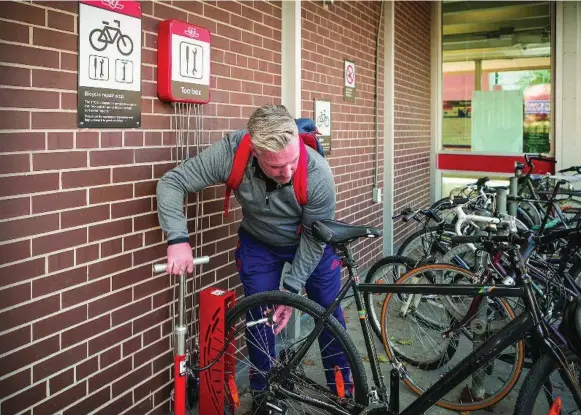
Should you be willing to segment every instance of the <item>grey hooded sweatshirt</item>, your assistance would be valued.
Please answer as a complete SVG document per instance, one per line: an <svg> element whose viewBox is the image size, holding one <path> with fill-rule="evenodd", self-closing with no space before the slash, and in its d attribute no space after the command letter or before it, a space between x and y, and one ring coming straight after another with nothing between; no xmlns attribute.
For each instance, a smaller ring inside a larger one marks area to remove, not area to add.
<svg viewBox="0 0 581 415"><path fill-rule="evenodd" d="M271 187L267 185L267 181L256 172L258 168L252 155L249 159L242 183L233 193L242 208L243 216L240 227L266 245L281 246L298 246L295 257L287 274L282 276L284 287L295 292L301 289L321 259L325 244L314 240L311 231L311 224L316 220L333 219L335 211L335 186L333 176L327 160L307 145L308 158L307 191L308 204L302 206L298 205L292 185ZM240 130L228 134L195 157L188 160L164 174L157 184L157 201L159 222L168 239L168 243L188 240L188 234L183 207L184 196L189 192L198 192L208 186L226 182L230 174L235 151L246 131ZM297 233L298 225L302 225L301 233Z"/></svg>

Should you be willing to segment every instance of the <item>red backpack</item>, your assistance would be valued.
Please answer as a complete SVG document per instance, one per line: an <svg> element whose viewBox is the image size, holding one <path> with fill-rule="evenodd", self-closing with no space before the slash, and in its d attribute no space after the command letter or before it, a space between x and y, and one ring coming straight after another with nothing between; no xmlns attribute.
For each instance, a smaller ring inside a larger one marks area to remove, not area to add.
<svg viewBox="0 0 581 415"><path fill-rule="evenodd" d="M314 149L324 157L324 151L317 137L318 132L313 121L307 118L301 118L296 120L297 125L299 132L300 150L297 169L294 174L293 179L293 186L297 202L302 206L307 203L307 153L306 144ZM224 216L228 217L231 191L237 189L242 181L251 152L251 141L250 136L247 132L243 137L235 153L231 172L226 182L226 188L224 204Z"/></svg>

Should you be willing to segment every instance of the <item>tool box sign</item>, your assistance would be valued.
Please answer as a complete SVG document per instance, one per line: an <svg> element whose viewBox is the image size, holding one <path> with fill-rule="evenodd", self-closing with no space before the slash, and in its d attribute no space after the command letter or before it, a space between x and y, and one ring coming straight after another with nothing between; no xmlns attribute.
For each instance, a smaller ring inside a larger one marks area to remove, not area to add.
<svg viewBox="0 0 581 415"><path fill-rule="evenodd" d="M79 5L78 110L78 128L135 128L141 125L141 4L136 1L101 0L103 1L82 1Z"/></svg>
<svg viewBox="0 0 581 415"><path fill-rule="evenodd" d="M158 27L158 95L163 101L193 103L207 103L210 99L210 41L211 36L208 30L198 26L177 20L167 20L160 23Z"/></svg>

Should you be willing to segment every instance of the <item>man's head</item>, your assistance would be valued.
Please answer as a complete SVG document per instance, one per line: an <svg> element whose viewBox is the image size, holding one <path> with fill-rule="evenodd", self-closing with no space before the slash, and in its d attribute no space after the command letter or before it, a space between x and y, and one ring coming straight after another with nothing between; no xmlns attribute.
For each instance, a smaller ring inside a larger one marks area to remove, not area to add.
<svg viewBox="0 0 581 415"><path fill-rule="evenodd" d="M297 167L300 150L298 136L298 130L294 119L283 105L267 105L256 110L250 118L247 126L251 139L253 154L257 159L262 170L267 176L281 184L285 184L290 181Z"/></svg>

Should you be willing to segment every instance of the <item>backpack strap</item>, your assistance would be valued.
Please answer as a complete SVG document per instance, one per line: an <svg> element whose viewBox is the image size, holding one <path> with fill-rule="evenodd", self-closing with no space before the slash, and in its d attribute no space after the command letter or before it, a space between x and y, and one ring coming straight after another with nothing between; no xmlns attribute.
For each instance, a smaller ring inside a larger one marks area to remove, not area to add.
<svg viewBox="0 0 581 415"><path fill-rule="evenodd" d="M250 136L248 133L243 136L235 153L232 168L229 176L226 182L226 188L224 204L224 216L228 218L230 197L232 189L236 190L242 182L251 151L251 143Z"/></svg>
<svg viewBox="0 0 581 415"><path fill-rule="evenodd" d="M301 138L299 141L300 150L298 162L297 169L294 174L293 181L293 186L298 203L302 206L307 203L307 165L308 157L307 152L306 145L301 134Z"/></svg>

